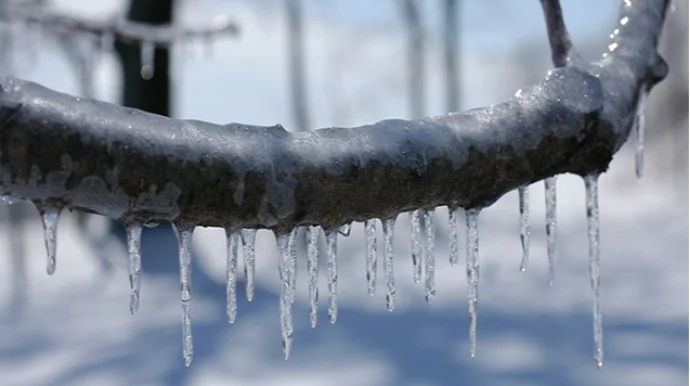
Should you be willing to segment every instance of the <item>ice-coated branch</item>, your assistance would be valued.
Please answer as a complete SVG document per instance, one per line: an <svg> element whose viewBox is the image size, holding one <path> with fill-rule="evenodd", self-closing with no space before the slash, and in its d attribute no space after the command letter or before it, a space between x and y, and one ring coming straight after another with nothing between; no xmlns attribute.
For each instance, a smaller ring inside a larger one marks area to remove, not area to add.
<svg viewBox="0 0 690 386"><path fill-rule="evenodd" d="M157 45L167 45L179 40L198 38L209 38L213 36L227 34L235 37L239 32L238 26L230 21L226 15L219 15L208 25L201 26L155 25L130 21L122 18L113 18L101 21L95 20L81 19L73 16L60 14L30 5L2 4L0 8L0 20L6 22L38 25L45 29L57 29L90 34L98 36L109 36L116 40L128 42L145 42Z"/></svg>
<svg viewBox="0 0 690 386"><path fill-rule="evenodd" d="M559 0L540 0L544 15L552 54L552 60L555 67L564 67L572 58L576 54L563 18L561 6Z"/></svg>
<svg viewBox="0 0 690 386"><path fill-rule="evenodd" d="M288 230L298 225L318 224L329 230L347 222L378 218L385 219L403 211L447 205L475 208L489 205L512 189L561 173L586 174L605 171L614 154L628 138L638 96L644 83L661 81L668 69L656 49L668 0L633 1L624 1L608 55L594 64L576 64L551 71L543 81L518 93L515 99L497 105L439 117L414 120L387 120L355 128L329 128L290 134L282 126L260 127L234 123L218 125L197 121L172 119L102 102L82 99L52 91L34 83L12 78L0 78L0 193L141 222L173 221L179 224Z"/></svg>

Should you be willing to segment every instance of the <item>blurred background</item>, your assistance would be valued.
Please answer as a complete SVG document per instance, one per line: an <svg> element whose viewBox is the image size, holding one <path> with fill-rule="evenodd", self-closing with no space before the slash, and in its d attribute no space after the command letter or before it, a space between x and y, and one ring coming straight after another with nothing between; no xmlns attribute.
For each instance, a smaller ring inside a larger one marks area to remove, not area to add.
<svg viewBox="0 0 690 386"><path fill-rule="evenodd" d="M228 385L232 384L423 385L467 384L486 385L687 385L688 373L688 1L676 0L665 26L660 52L670 65L670 76L653 90L648 103L644 178L634 177L634 138L616 155L609 172L600 178L602 284L601 291L604 320L604 367L598 371L594 363L583 180L574 176L558 177L558 249L555 286L547 287L543 183L531 185L531 259L526 273L518 272L521 255L517 193L511 192L480 216L481 271L477 357L469 358L465 271L448 263L447 208L437 208L437 298L433 305L425 304L423 285L412 282L408 215L398 217L395 246L398 299L394 312L386 311L381 276L376 297L366 296L363 225L355 222L350 237L339 237L340 314L336 325L327 323L325 270L320 273L321 311L317 329L309 328L306 265L301 244L293 349L289 362L282 358L278 306L277 253L273 234L261 230L257 240L257 294L251 304L240 296L238 321L229 326L225 314L225 236L222 230L197 228L194 237L193 305L194 363L186 369L182 361L177 243L169 225L143 231L143 295L139 315L130 316L125 237L119 223L97 216L64 212L58 230L58 268L54 277L47 277L41 226L35 208L28 204L0 205L0 385ZM508 100L518 88L537 82L552 65L539 1L476 0L5 0L0 3L0 74L32 80L59 91L118 103L177 118L270 125L280 122L290 131L363 124L394 117L412 118L483 106ZM26 23L13 12L17 8L103 23L122 18L144 23L193 29L228 21L239 27L239 33L178 41L151 51L144 44L123 42L62 28ZM599 58L618 16L618 1L563 0L564 15L577 49L588 62ZM244 294L244 279L239 277L238 294Z"/></svg>

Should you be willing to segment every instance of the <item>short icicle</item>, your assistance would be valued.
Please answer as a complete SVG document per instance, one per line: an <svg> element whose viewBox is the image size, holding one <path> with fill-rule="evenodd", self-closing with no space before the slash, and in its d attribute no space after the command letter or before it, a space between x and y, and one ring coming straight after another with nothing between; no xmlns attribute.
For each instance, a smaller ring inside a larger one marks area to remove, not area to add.
<svg viewBox="0 0 690 386"><path fill-rule="evenodd" d="M240 235L235 229L225 229L226 235L226 246L227 250L226 257L226 312L229 323L234 323L237 316L236 276L238 261L238 247L240 240Z"/></svg>
<svg viewBox="0 0 690 386"><path fill-rule="evenodd" d="M254 283L255 261L255 244L257 229L242 229L240 233L242 241L243 247L244 270L246 285L245 284L247 302L251 302L253 300L254 292Z"/></svg>
<svg viewBox="0 0 690 386"><path fill-rule="evenodd" d="M643 172L643 160L644 146L645 124L646 126L645 111L646 103L649 92L643 89L640 94L637 106L634 125L636 136L636 176L641 179Z"/></svg>
<svg viewBox="0 0 690 386"><path fill-rule="evenodd" d="M44 233L44 239L47 255L47 266L46 270L49 275L54 275L56 268L57 227L61 210L63 210L61 206L38 203L35 203L41 217Z"/></svg>
<svg viewBox="0 0 690 386"><path fill-rule="evenodd" d="M348 223L341 226L338 231L340 234L346 237L347 237L350 235L352 226L352 223Z"/></svg>
<svg viewBox="0 0 690 386"><path fill-rule="evenodd" d="M146 80L151 79L154 75L154 67L155 46L153 42L147 41L143 41L140 43L141 57L141 69L140 74L142 78Z"/></svg>
<svg viewBox="0 0 690 386"><path fill-rule="evenodd" d="M520 267L520 271L525 272L529 258L530 230L529 225L529 187L527 186L518 187L520 221L520 238L523 252Z"/></svg>
<svg viewBox="0 0 690 386"><path fill-rule="evenodd" d="M422 233L421 210L415 210L410 213L410 221L411 243L413 266L413 279L415 283L419 283L421 279L422 269L422 260L423 250L421 242L422 238Z"/></svg>
<svg viewBox="0 0 690 386"><path fill-rule="evenodd" d="M593 306L593 323L595 350L594 356L596 363L599 368L603 365L603 338L602 317L600 307L599 287L600 275L600 245L598 193L598 180L599 174L589 174L584 177L586 192L586 206L588 233L589 249L589 266L591 287L594 295Z"/></svg>
<svg viewBox="0 0 690 386"><path fill-rule="evenodd" d="M386 304L389 311L393 311L395 304L395 295L396 293L394 275L394 260L393 249L394 233L396 217L387 218L383 223L384 242L385 264L385 276L387 284Z"/></svg>
<svg viewBox="0 0 690 386"><path fill-rule="evenodd" d="M337 239L338 233L335 229L330 231L326 232L326 241L328 261L328 278L329 300L328 314L330 323L336 323L338 311L337 298L338 281L337 260Z"/></svg>
<svg viewBox="0 0 690 386"><path fill-rule="evenodd" d="M432 303L435 297L436 292L435 283L435 256L434 252L435 240L435 209L428 209L423 211L423 215L425 224L426 239L425 260L424 264L425 272L425 285L426 295L425 297L428 304Z"/></svg>
<svg viewBox="0 0 690 386"><path fill-rule="evenodd" d="M127 239L129 271L130 293L130 302L129 306L131 315L134 315L138 312L140 300L141 274L141 245L142 225L136 221L125 225Z"/></svg>
<svg viewBox="0 0 690 386"><path fill-rule="evenodd" d="M377 250L376 227L375 219L365 220L366 253L366 268L367 292L369 296L374 296L376 290L377 268Z"/></svg>
<svg viewBox="0 0 690 386"><path fill-rule="evenodd" d="M316 226L309 226L307 235L308 243L307 247L308 263L309 287L310 309L310 324L312 328L315 328L317 323L318 305L318 238L320 227Z"/></svg>
<svg viewBox="0 0 690 386"><path fill-rule="evenodd" d="M448 208L449 214L449 259L451 266L456 266L459 261L458 236L457 217L458 217L459 209L457 205L453 205Z"/></svg>
<svg viewBox="0 0 690 386"><path fill-rule="evenodd" d="M191 250L191 245L194 228L194 225L182 224L173 224L173 228L178 240L178 252L180 268L181 290L181 301L183 312L183 355L185 366L190 366L192 362L194 353L191 323Z"/></svg>
<svg viewBox="0 0 690 386"><path fill-rule="evenodd" d="M467 294L470 324L470 356L474 357L476 353L477 317L478 290L480 265L479 262L479 247L478 224L478 217L481 209L471 209L466 212L466 250L466 265L468 289Z"/></svg>
<svg viewBox="0 0 690 386"><path fill-rule="evenodd" d="M289 358L294 333L292 317L291 273L290 271L292 266L291 259L291 250L290 239L295 237L291 234L295 232L295 228L291 233L282 233L276 234L276 238L278 249L280 254L279 263L279 276L281 281L280 290L280 298L279 302L282 340L283 351L285 360Z"/></svg>
<svg viewBox="0 0 690 386"><path fill-rule="evenodd" d="M546 231L547 245L548 267L548 286L554 285L553 284L555 273L556 234L556 229L557 223L556 216L557 194L556 176L545 179L545 190L546 212Z"/></svg>

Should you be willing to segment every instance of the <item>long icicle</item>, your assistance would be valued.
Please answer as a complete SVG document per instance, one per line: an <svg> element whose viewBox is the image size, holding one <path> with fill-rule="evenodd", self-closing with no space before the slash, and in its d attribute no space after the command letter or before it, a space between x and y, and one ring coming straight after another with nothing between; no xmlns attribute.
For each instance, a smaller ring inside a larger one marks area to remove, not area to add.
<svg viewBox="0 0 690 386"><path fill-rule="evenodd" d="M185 366L189 367L192 363L194 351L191 324L191 243L194 229L194 225L181 225L173 224L173 228L178 240L178 252L180 269L181 291L181 301L183 312L183 355Z"/></svg>
<svg viewBox="0 0 690 386"><path fill-rule="evenodd" d="M129 306L131 315L134 315L138 312L140 300L141 274L141 245L142 225L137 222L127 223L125 227L127 239L129 272L130 292L130 302Z"/></svg>
<svg viewBox="0 0 690 386"><path fill-rule="evenodd" d="M229 228L225 230L226 234L226 246L227 250L226 255L226 312L229 323L234 323L236 319L237 315L236 276L238 261L238 247L240 236L236 230Z"/></svg>
<svg viewBox="0 0 690 386"><path fill-rule="evenodd" d="M600 273L600 247L599 242L600 238L599 225L598 186L598 180L599 174L589 174L584 177L586 192L586 206L588 230L589 252L589 266L591 287L594 295L593 308L593 323L595 350L594 356L596 363L599 368L603 365L603 338L602 317L600 307L599 289Z"/></svg>
<svg viewBox="0 0 690 386"><path fill-rule="evenodd" d="M396 293L394 275L394 260L393 249L394 233L396 217L387 218L383 223L384 242L385 264L385 274L387 285L386 304L389 311L393 311L395 304L395 295Z"/></svg>
<svg viewBox="0 0 690 386"><path fill-rule="evenodd" d="M296 294L296 285L297 263L296 236L297 238L297 228L293 228L293 230L289 233L288 244L289 262L288 269L289 276L290 290L290 302L291 304L295 302Z"/></svg>
<svg viewBox="0 0 690 386"><path fill-rule="evenodd" d="M458 231L457 220L459 209L457 205L454 205L448 208L449 212L449 259L451 266L456 266L459 261L458 236Z"/></svg>
<svg viewBox="0 0 690 386"><path fill-rule="evenodd" d="M338 230L331 230L326 233L326 238L328 262L328 278L329 300L328 314L330 323L336 323L338 311L337 296L338 282L337 259L337 242Z"/></svg>
<svg viewBox="0 0 690 386"><path fill-rule="evenodd" d="M308 263L309 288L310 306L310 324L312 328L316 327L317 322L318 306L318 238L320 227L316 226L308 226L308 243L307 247Z"/></svg>
<svg viewBox="0 0 690 386"><path fill-rule="evenodd" d="M467 296L469 312L470 326L470 356L474 357L476 353L477 315L478 291L480 265L479 264L479 247L478 224L478 217L481 209L471 209L466 211L466 246L467 250L466 255L466 261L467 283L468 287Z"/></svg>
<svg viewBox="0 0 690 386"><path fill-rule="evenodd" d="M636 146L636 174L638 178L641 178L643 174L643 160L644 146L645 124L646 126L645 111L646 103L649 92L643 89L640 94L637 106L635 118Z"/></svg>
<svg viewBox="0 0 690 386"><path fill-rule="evenodd" d="M520 236L523 252L520 267L520 271L525 272L529 258L530 230L529 227L529 187L527 186L518 187L520 221Z"/></svg>
<svg viewBox="0 0 690 386"><path fill-rule="evenodd" d="M413 266L413 279L415 283L419 283L421 279L422 267L422 257L423 251L421 242L422 238L421 219L421 210L415 210L410 213L410 227L411 243Z"/></svg>
<svg viewBox="0 0 690 386"><path fill-rule="evenodd" d="M37 202L35 204L41 217L44 233L44 239L47 255L47 265L46 270L49 275L54 275L56 268L57 231L57 226L62 208L61 206L45 204Z"/></svg>
<svg viewBox="0 0 690 386"><path fill-rule="evenodd" d="M377 253L376 224L375 219L365 220L366 253L366 268L367 292L369 296L374 296L376 290L377 268Z"/></svg>
<svg viewBox="0 0 690 386"><path fill-rule="evenodd" d="M427 210L429 209L423 211L426 235L426 241L425 260L424 264L425 270L425 283L426 295L425 297L428 304L431 304L435 298L436 291L435 284L435 255L434 251L435 241L435 209Z"/></svg>
<svg viewBox="0 0 690 386"><path fill-rule="evenodd" d="M243 247L244 270L246 285L246 295L247 301L251 302L253 300L254 292L254 283L255 261L255 245L257 229L243 229L240 231Z"/></svg>
<svg viewBox="0 0 690 386"><path fill-rule="evenodd" d="M556 234L556 229L557 223L556 216L557 194L556 176L545 179L545 190L546 212L546 229L548 265L548 284L549 286L553 285L555 273Z"/></svg>
<svg viewBox="0 0 690 386"><path fill-rule="evenodd" d="M290 235L295 232L294 228L291 233L284 233L276 234L276 240L280 255L278 269L281 282L280 289L280 298L279 302L281 326L282 343L285 361L289 358L294 332L292 319L291 276L290 270L292 266L291 260L291 250L290 239L295 237Z"/></svg>

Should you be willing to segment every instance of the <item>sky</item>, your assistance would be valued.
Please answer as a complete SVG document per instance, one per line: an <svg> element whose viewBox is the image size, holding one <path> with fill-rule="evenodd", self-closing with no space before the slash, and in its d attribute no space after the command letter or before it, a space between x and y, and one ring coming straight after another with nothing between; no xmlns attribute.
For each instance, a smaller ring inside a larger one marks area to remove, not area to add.
<svg viewBox="0 0 690 386"><path fill-rule="evenodd" d="M45 275L45 258L38 215L13 223L11 210L33 212L29 204L0 207L0 298L0 383L12 385L208 385L225 384L442 385L447 384L558 385L686 385L688 381L688 211L687 202L649 173L641 180L634 179L634 155L625 148L600 181L602 281L605 364L600 371L594 365L583 182L576 176L558 177L558 251L555 286L546 286L543 183L530 187L532 250L528 272L520 273L517 195L512 191L480 216L481 275L477 358L469 358L464 270L448 264L447 208L437 209L437 299L431 307L423 302L423 286L413 283L407 215L400 215L396 228L396 273L398 300L395 312L386 312L381 285L373 299L366 295L363 224L354 224L351 236L339 238L340 267L339 320L334 326L327 323L325 269L320 272L321 307L317 329L309 329L305 263L301 260L295 316L296 336L290 361L283 361L280 340L275 242L272 233L261 231L257 243L257 294L252 304L240 297L238 321L232 326L225 321L225 236L219 229L197 229L194 236L193 319L196 358L189 370L182 362L178 272L176 242L169 226L144 230L142 303L139 315L130 316L126 253L121 233L108 234L105 219L93 215L82 229L72 214L62 216L58 236L58 268L53 278ZM182 25L200 25L224 11L242 27L242 37L178 48L174 53L175 109L176 117L257 124L291 124L282 17L276 0L240 1L188 0L178 16ZM357 125L385 118L406 116L402 35L390 1L310 1L307 13L309 88L313 126ZM548 46L537 1L465 1L463 17L463 106L468 108L496 103L510 97L526 80L513 65L511 53L533 44ZM15 74L70 94L79 92L75 71L57 49L37 39L16 55ZM565 17L574 39L602 47L617 14L616 2L563 0ZM113 55L106 53L95 56L96 97L117 102L120 82ZM59 9L86 17L108 17L124 8L121 1L58 0ZM443 114L442 79L438 73L438 47L430 44L428 114ZM650 171L663 153L651 148ZM545 49L537 62L548 68L549 54ZM244 279L238 280L238 293L244 292ZM430 26L436 16L429 5Z"/></svg>

